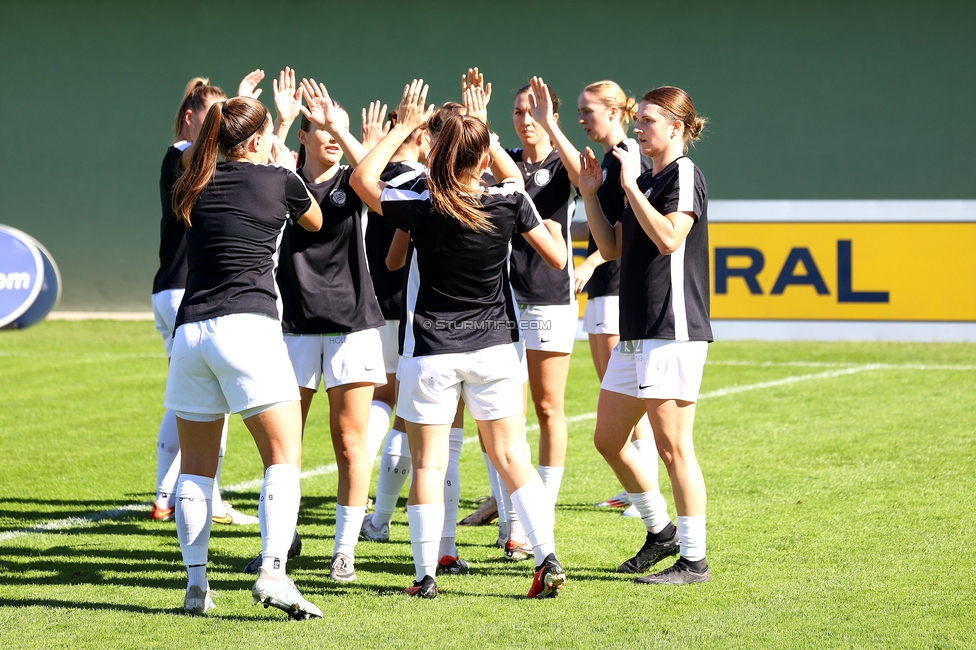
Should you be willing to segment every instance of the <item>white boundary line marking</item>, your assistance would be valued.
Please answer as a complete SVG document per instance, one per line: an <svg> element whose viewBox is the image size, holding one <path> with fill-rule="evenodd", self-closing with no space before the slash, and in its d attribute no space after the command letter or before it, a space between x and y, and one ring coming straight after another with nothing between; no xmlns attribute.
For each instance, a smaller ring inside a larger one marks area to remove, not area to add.
<svg viewBox="0 0 976 650"><path fill-rule="evenodd" d="M976 370L976 366L925 364L871 364L849 365L833 363L803 362L781 362L715 361L710 363L717 365L731 365L765 367L834 367L838 369L815 373L790 376L775 380L718 389L700 394L699 399L727 396L733 394L793 384L806 381L844 376L872 370ZM151 504L141 503L127 505L116 509L101 511L90 514L46 522L29 528L0 533L0 542L31 534L80 528L101 520L117 518L131 512L148 510ZM222 487L223 491L229 493L255 489L263 484L264 477ZM334 473L338 469L335 463L313 468L301 473L301 479ZM595 419L596 411L567 417L567 425ZM466 445L478 440L478 436L469 436L463 440ZM531 424L526 427L527 432L538 431L538 424Z"/></svg>

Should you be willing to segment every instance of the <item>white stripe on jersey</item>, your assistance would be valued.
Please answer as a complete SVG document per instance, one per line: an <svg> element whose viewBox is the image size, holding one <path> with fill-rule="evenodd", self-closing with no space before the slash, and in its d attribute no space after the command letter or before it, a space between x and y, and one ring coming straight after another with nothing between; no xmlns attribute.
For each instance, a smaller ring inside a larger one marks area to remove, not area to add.
<svg viewBox="0 0 976 650"><path fill-rule="evenodd" d="M412 169L386 181L388 187L398 187L408 182L416 179L423 175L426 171L426 167L419 163L414 163L410 161L404 161L401 163L412 168Z"/></svg>
<svg viewBox="0 0 976 650"><path fill-rule="evenodd" d="M575 277L573 249L573 244L571 234L571 229L576 206L575 196L571 185L569 202L567 208L567 219L566 224L567 232L563 233L566 238L567 248L567 256L566 271L569 277L570 302L575 302L576 298L575 291Z"/></svg>
<svg viewBox="0 0 976 650"><path fill-rule="evenodd" d="M387 186L381 194L381 202L386 201L426 201L430 199L430 191L425 189L423 193L417 193L409 190L405 190Z"/></svg>
<svg viewBox="0 0 976 650"><path fill-rule="evenodd" d="M192 143L186 140L181 141L176 143L172 146L180 151L184 151L190 147Z"/></svg>
<svg viewBox="0 0 976 650"><path fill-rule="evenodd" d="M678 158L678 176L679 194L677 211L694 213L695 178L694 169L694 164L688 157Z"/></svg>
<svg viewBox="0 0 976 650"><path fill-rule="evenodd" d="M406 312L404 321L400 324L404 329L403 351L402 356L409 357L413 356L416 342L413 330L416 310L416 306L420 285L420 276L416 251L414 251L410 258L410 265L407 281L405 307Z"/></svg>
<svg viewBox="0 0 976 650"><path fill-rule="evenodd" d="M675 341L689 341L688 323L685 299L685 261L686 239L670 257L670 264L672 307L674 318Z"/></svg>

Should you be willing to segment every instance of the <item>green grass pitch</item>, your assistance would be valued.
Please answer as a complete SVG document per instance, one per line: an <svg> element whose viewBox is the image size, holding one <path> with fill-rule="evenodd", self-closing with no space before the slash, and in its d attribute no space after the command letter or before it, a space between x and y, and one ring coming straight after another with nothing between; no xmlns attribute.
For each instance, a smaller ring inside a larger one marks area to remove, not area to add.
<svg viewBox="0 0 976 650"><path fill-rule="evenodd" d="M718 342L711 347L696 424L696 445L709 488L708 540L713 582L689 587L640 587L612 570L639 547L643 536L640 522L591 505L620 489L590 441L598 386L585 342L575 349L567 397L567 413L571 418L569 459L557 513L557 545L570 580L558 600L527 602L531 563L508 564L492 545L495 527L459 528L460 553L473 564L471 575L440 578L441 598L420 603L401 594L413 578L405 511L397 512L388 544L361 542L357 550L358 583L340 586L327 580L334 525L336 474L323 469L333 462L324 395L313 404L306 439L300 525L306 551L288 566L298 585L326 613L323 621L296 622L250 603L251 578L238 571L260 548L258 527L213 526L209 579L220 595L211 617L194 619L180 612L185 579L173 523L152 522L147 515L155 478L154 448L167 366L160 342L151 323L49 322L24 332L0 332L0 645L4 648L359 648L619 648L974 647L973 610L976 600L976 345L762 343ZM262 476L259 457L239 418L233 418L223 484L244 485ZM462 516L488 488L478 444L469 443L462 455ZM259 487L245 487L225 496L244 512L255 513ZM117 511L93 521L92 514Z"/></svg>

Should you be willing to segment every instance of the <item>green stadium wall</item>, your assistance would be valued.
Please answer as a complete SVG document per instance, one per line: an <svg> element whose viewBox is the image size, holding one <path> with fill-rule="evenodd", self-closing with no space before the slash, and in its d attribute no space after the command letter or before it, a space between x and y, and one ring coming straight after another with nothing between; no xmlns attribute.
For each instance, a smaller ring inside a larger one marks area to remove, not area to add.
<svg viewBox="0 0 976 650"><path fill-rule="evenodd" d="M159 163L172 137L171 123L184 86L191 77L203 74L232 94L244 73L259 67L267 71L263 99L271 103L270 77L286 65L327 84L334 97L350 108L355 131L360 108L374 98L394 105L405 81L419 75L430 82L433 102L458 98L460 73L478 64L495 87L490 116L505 145L518 144L509 117L514 92L533 74L542 75L565 101L563 128L578 147L588 144L575 119L575 99L584 84L609 77L636 95L662 83L684 87L710 122L705 138L691 154L708 178L711 199L975 199L976 193L972 146L976 138L976 91L971 68L976 56L976 4L959 2L752 2L748 3L574 2L409 3L105 2L1 2L0 63L6 117L0 124L4 151L0 164L0 222L26 231L43 243L59 263L65 284L60 310L148 311L151 282L157 263Z"/></svg>

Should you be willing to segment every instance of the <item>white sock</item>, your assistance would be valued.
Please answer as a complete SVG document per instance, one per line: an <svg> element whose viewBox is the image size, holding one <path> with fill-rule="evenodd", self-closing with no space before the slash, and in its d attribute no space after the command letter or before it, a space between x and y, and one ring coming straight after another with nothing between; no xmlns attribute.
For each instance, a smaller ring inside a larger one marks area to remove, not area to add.
<svg viewBox="0 0 976 650"><path fill-rule="evenodd" d="M660 490L656 488L652 491L641 493L627 493L632 503L637 509L641 516L647 530L651 533L657 533L663 530L671 521L667 509L667 505Z"/></svg>
<svg viewBox="0 0 976 650"><path fill-rule="evenodd" d="M537 469L545 487L547 492L550 496L553 506L556 503L565 469L564 467L550 466L545 466L539 465Z"/></svg>
<svg viewBox="0 0 976 650"><path fill-rule="evenodd" d="M181 463L179 441L175 411L167 410L160 424L157 437L157 484L155 501L161 508L174 508L175 498Z"/></svg>
<svg viewBox="0 0 976 650"><path fill-rule="evenodd" d="M492 495L496 502L498 513L500 523L507 523L507 513L502 507L502 503L501 492L499 487L501 480L496 470L491 462L487 453L483 451L482 454L488 472L489 484Z"/></svg>
<svg viewBox="0 0 976 650"><path fill-rule="evenodd" d="M536 566L540 566L548 554L555 552L554 526L554 520L551 508L547 507L548 498L545 486L540 482L533 481L523 486L511 494L511 499L533 548Z"/></svg>
<svg viewBox="0 0 976 650"><path fill-rule="evenodd" d="M366 449L367 457L372 466L387 434L390 429L390 423L393 411L391 407L385 403L380 401L372 401L370 408L367 427Z"/></svg>
<svg viewBox="0 0 976 650"><path fill-rule="evenodd" d="M679 537L680 556L691 561L703 560L706 556L706 518L704 514L699 516L678 516L677 524Z"/></svg>
<svg viewBox="0 0 976 650"><path fill-rule="evenodd" d="M267 468L259 502L259 516L262 541L262 568L272 575L285 576L287 554L295 534L301 495L300 488L300 471L297 466L285 464L276 464Z"/></svg>
<svg viewBox="0 0 976 650"><path fill-rule="evenodd" d="M646 461L645 466L645 470L651 480L655 485L659 485L659 457L656 445L653 439L637 439L630 442Z"/></svg>
<svg viewBox="0 0 976 650"><path fill-rule="evenodd" d="M212 521L212 509L211 498L213 487L213 478L181 473L178 480L176 491L176 529L184 563L188 570L188 586L198 586L205 590L210 589L206 577L206 565L208 561L208 550Z"/></svg>
<svg viewBox="0 0 976 650"><path fill-rule="evenodd" d="M229 418L226 414L224 417L221 440L218 455L218 463L214 481L213 500L213 514L216 516L222 516L226 514L226 507L223 502L221 495L219 486L223 462L226 451Z"/></svg>
<svg viewBox="0 0 976 650"><path fill-rule="evenodd" d="M398 499L403 487L410 475L411 469L411 456L406 433L392 428L386 440L381 460L376 491L375 509L371 522L374 528L378 528L385 524L389 524L396 509Z"/></svg>
<svg viewBox="0 0 976 650"><path fill-rule="evenodd" d="M452 428L450 433L449 446L449 459L445 477L445 485L444 489L445 507L444 522L439 550L439 556L457 557L458 553L456 545L456 529L458 513L458 507L461 488L459 468L460 457L463 444L464 428Z"/></svg>
<svg viewBox="0 0 976 650"><path fill-rule="evenodd" d="M499 496L498 507L500 519L504 511L504 520L509 526L511 538L512 525L518 525L519 519L506 485L503 478L499 474L498 481Z"/></svg>
<svg viewBox="0 0 976 650"><path fill-rule="evenodd" d="M434 503L431 504L408 505L407 509L411 542L416 573L416 580L420 581L426 576L435 577L439 546L444 518L444 503Z"/></svg>
<svg viewBox="0 0 976 650"><path fill-rule="evenodd" d="M344 506L336 504L336 522L335 543L333 555L341 553L350 558L354 558L355 548L366 512L366 506Z"/></svg>

